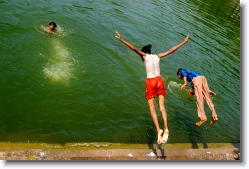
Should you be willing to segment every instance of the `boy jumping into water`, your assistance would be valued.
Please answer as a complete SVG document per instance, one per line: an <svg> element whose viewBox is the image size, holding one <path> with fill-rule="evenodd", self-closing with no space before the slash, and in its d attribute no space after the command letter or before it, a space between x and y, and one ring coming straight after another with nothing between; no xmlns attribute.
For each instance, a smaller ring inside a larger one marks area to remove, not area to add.
<svg viewBox="0 0 249 169"><path fill-rule="evenodd" d="M159 144L166 143L168 139L169 133L167 121L167 115L166 110L164 104L164 100L166 95L166 91L165 87L164 82L160 75L160 71L159 62L161 58L168 55L173 53L179 48L183 45L188 42L188 36L180 43L169 50L165 52L157 54L152 54L151 51L151 45L144 46L141 50L139 50L133 45L122 38L118 31L116 31L116 35L115 37L132 50L138 54L141 58L145 65L147 75L146 82L146 99L147 99L150 112L153 121L156 128L157 133L158 137L157 143ZM154 96L158 96L160 111L161 112L164 125L164 131L160 129L154 103Z"/></svg>
<svg viewBox="0 0 249 169"><path fill-rule="evenodd" d="M204 101L205 99L212 113L212 119L210 123L211 125L217 122L218 121L218 117L214 108L214 105L211 98L211 94L215 96L217 94L210 90L206 79L202 74L194 72L195 71L188 70L181 68L177 70L177 75L180 80L184 80L184 84L182 84L181 89L183 89L186 87L187 83L187 81L190 82L191 87L192 88L188 91L192 94L196 96L196 101L198 117L201 120L196 123L197 127L198 126L202 125L207 119L204 109Z"/></svg>

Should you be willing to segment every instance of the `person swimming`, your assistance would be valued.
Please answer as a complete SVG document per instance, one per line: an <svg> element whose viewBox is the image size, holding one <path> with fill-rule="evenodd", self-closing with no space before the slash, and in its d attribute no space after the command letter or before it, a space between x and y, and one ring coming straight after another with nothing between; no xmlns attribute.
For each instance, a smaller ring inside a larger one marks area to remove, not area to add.
<svg viewBox="0 0 249 169"><path fill-rule="evenodd" d="M41 26L42 29L48 33L53 33L57 32L57 28L56 30L57 24L56 23L52 21L53 22L50 22L48 27Z"/></svg>

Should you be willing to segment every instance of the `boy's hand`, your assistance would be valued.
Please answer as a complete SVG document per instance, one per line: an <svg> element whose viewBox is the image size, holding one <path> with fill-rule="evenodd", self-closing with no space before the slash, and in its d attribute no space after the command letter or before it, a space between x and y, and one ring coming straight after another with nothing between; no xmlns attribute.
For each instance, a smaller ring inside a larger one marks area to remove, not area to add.
<svg viewBox="0 0 249 169"><path fill-rule="evenodd" d="M195 93L192 87L191 90L190 88L188 92L192 95L195 95Z"/></svg>
<svg viewBox="0 0 249 169"><path fill-rule="evenodd" d="M187 35L184 40L184 43L188 42L188 39L189 35Z"/></svg>
<svg viewBox="0 0 249 169"><path fill-rule="evenodd" d="M183 84L182 86L181 84L181 90L184 89L185 89L186 85L187 84Z"/></svg>
<svg viewBox="0 0 249 169"><path fill-rule="evenodd" d="M116 36L115 37L120 40L121 38L121 36L117 30L116 31Z"/></svg>

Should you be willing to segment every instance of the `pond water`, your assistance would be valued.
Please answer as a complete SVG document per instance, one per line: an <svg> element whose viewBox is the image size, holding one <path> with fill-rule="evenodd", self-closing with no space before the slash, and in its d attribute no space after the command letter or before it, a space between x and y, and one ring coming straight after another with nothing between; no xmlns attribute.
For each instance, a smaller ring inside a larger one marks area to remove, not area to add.
<svg viewBox="0 0 249 169"><path fill-rule="evenodd" d="M161 73L167 88L167 95L165 103L167 109L170 134L168 143L240 143L240 136L240 4L239 0L195 0L177 1L149 0L143 1L103 0L99 1L89 0L44 0L1 0L0 37L1 60L0 65L0 141L19 142L43 142L52 143L85 142L136 143L151 143L156 141L156 135L154 126L152 122L145 97L145 81L146 75L144 65L139 56L120 43L114 36L117 29L124 38L140 49L151 42L153 53L163 52L182 41L189 34L189 42L173 54L162 59L160 63ZM176 75L176 70L181 67L205 74L211 89L216 92L217 96L212 98L220 121L210 127L211 114L209 108L205 105L208 121L200 127L196 127L197 117L195 98L178 89L181 82ZM56 34L48 34L42 30L40 26L48 26L49 21L54 21L58 24L59 30ZM160 121L160 113L156 106Z"/></svg>

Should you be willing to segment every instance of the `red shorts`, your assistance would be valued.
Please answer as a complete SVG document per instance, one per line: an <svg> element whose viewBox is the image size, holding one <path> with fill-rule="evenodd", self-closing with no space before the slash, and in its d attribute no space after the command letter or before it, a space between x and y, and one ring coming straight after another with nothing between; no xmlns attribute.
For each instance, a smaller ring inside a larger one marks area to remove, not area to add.
<svg viewBox="0 0 249 169"><path fill-rule="evenodd" d="M157 96L162 95L165 97L166 95L166 91L163 79L159 76L158 76L154 78L147 78L146 81L146 99L148 100L156 96L157 94Z"/></svg>

